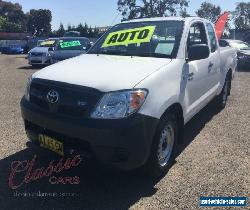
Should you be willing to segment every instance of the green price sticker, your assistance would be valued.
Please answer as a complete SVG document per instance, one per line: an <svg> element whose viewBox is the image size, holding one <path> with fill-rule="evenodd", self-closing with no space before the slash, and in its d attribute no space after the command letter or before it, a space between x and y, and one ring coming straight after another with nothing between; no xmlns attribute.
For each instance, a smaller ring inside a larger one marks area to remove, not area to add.
<svg viewBox="0 0 250 210"><path fill-rule="evenodd" d="M81 45L80 41L70 41L68 42L61 42L60 45L61 48L66 48L78 46L82 46Z"/></svg>
<svg viewBox="0 0 250 210"><path fill-rule="evenodd" d="M124 45L126 46L129 44L137 44L146 43L150 42L155 30L155 26L145 26L147 27L143 27L125 30L118 31L110 33L107 37L104 43L103 42L102 48L114 46Z"/></svg>

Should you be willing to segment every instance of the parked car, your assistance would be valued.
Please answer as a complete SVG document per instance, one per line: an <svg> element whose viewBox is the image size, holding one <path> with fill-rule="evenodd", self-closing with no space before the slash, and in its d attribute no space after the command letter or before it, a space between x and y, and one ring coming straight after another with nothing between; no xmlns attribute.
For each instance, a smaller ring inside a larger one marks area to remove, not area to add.
<svg viewBox="0 0 250 210"><path fill-rule="evenodd" d="M144 165L150 174L157 176L165 173L171 165L178 143L180 143L184 125L213 99L218 109L223 109L226 105L229 94L230 96L231 83L237 63L236 50L232 48L220 49L212 23L207 20L196 17L181 18L175 17L137 19L116 25L109 30L86 54L57 63L35 73L28 81L26 94L21 101L21 106L26 132L33 145L51 150L61 155L79 154L83 157L93 158L103 164L108 164L127 171Z"/></svg>
<svg viewBox="0 0 250 210"><path fill-rule="evenodd" d="M2 47L1 50L2 54L22 54L24 53L24 49L19 45L10 45L6 47Z"/></svg>
<svg viewBox="0 0 250 210"><path fill-rule="evenodd" d="M237 49L238 61L238 65L245 66L243 65L247 65L250 66L250 45L247 43L240 40L224 39L223 39L219 41L221 47L225 47L229 46L234 48Z"/></svg>
<svg viewBox="0 0 250 210"><path fill-rule="evenodd" d="M87 51L91 46L90 40L86 38L82 37L65 37L60 39L58 44L54 51L54 52L51 58L51 63L56 63L63 60L67 59L83 54L87 52Z"/></svg>
<svg viewBox="0 0 250 210"><path fill-rule="evenodd" d="M56 47L59 40L58 38L51 38L43 41L36 47L30 50L28 54L28 58L29 64L33 66L40 65L47 65L51 64L51 57L55 48Z"/></svg>

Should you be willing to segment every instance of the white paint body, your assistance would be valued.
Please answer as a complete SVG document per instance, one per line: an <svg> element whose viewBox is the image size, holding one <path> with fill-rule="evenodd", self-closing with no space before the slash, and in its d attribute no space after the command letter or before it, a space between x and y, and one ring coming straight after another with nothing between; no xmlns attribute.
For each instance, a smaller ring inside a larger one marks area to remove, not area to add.
<svg viewBox="0 0 250 210"><path fill-rule="evenodd" d="M184 21L184 28L177 57L174 59L124 56L102 55L85 54L56 64L48 67L34 74L32 78L37 78L57 81L95 88L101 91L105 92L137 88L143 88L149 91L146 101L140 109L139 113L160 119L167 108L176 103L180 104L183 110L183 115L184 123L186 123L197 113L211 101L214 97L220 93L223 87L226 75L229 70L235 71L237 60L236 51L231 48L227 48L223 51L219 48L206 59L196 61L186 62L186 44L189 30L191 25L196 22L209 22L200 18L179 18L173 17L171 18L157 18L134 20L131 22L148 21L158 21L171 20ZM189 81L187 75L193 72L193 79ZM208 67L211 62L215 65L209 69Z"/></svg>

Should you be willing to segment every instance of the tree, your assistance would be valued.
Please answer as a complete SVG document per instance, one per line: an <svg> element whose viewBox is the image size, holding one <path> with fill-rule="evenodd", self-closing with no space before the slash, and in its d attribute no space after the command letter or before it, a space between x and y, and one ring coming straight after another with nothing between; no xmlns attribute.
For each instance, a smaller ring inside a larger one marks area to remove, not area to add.
<svg viewBox="0 0 250 210"><path fill-rule="evenodd" d="M68 24L67 29L67 31L72 31L72 27L71 24Z"/></svg>
<svg viewBox="0 0 250 210"><path fill-rule="evenodd" d="M123 20L138 18L149 17L155 17L170 16L168 15L175 16L180 11L184 8L188 6L188 0L118 0L118 11L122 12Z"/></svg>
<svg viewBox="0 0 250 210"><path fill-rule="evenodd" d="M51 11L46 9L42 9L36 10L32 9L27 15L28 17L27 27L28 31L37 36L45 36L51 33L51 26L52 16Z"/></svg>
<svg viewBox="0 0 250 210"><path fill-rule="evenodd" d="M250 2L246 3L247 2L242 2L238 3L233 16L234 16L234 21L236 29L250 29Z"/></svg>
<svg viewBox="0 0 250 210"><path fill-rule="evenodd" d="M180 12L180 16L185 17L190 17L192 15L188 14L188 13L186 9L186 8L182 9Z"/></svg>
<svg viewBox="0 0 250 210"><path fill-rule="evenodd" d="M83 36L86 36L87 38L88 34L89 28L86 22L84 25L84 29Z"/></svg>
<svg viewBox="0 0 250 210"><path fill-rule="evenodd" d="M207 19L214 23L215 23L218 18L221 14L221 10L220 6L217 6L208 2L204 2L200 5L202 6L196 11L196 13L199 17Z"/></svg>
<svg viewBox="0 0 250 210"><path fill-rule="evenodd" d="M80 32L81 37L82 36L85 36L86 35L83 24L81 22L77 27L76 29L79 33Z"/></svg>
<svg viewBox="0 0 250 210"><path fill-rule="evenodd" d="M6 22L6 18L5 18L1 16L0 17L0 31L4 31L5 26Z"/></svg>
<svg viewBox="0 0 250 210"><path fill-rule="evenodd" d="M96 27L94 28L93 37L98 37L99 35L99 29Z"/></svg>
<svg viewBox="0 0 250 210"><path fill-rule="evenodd" d="M22 27L20 24L15 23L7 21L6 19L0 16L0 31L7 32L13 32L11 33L19 32L23 32Z"/></svg>
<svg viewBox="0 0 250 210"><path fill-rule="evenodd" d="M59 29L56 31L56 35L61 37L64 36L65 32L65 31L64 27L62 23L60 23Z"/></svg>
<svg viewBox="0 0 250 210"><path fill-rule="evenodd" d="M27 20L25 15L20 4L16 3L14 4L10 2L7 2L0 0L0 16L3 18L5 18L5 27L9 30L7 31L16 32L22 32L26 31L26 24ZM13 29L12 27L13 25Z"/></svg>
<svg viewBox="0 0 250 210"><path fill-rule="evenodd" d="M93 37L94 35L94 29L90 26L88 30L88 34L87 37Z"/></svg>

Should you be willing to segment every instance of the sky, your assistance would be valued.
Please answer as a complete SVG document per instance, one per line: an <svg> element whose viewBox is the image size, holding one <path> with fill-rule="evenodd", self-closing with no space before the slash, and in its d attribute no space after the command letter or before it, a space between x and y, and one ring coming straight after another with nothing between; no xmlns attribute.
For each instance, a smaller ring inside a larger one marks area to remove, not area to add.
<svg viewBox="0 0 250 210"><path fill-rule="evenodd" d="M93 27L105 26L109 26L120 22L121 16L117 9L117 4L118 0L7 0L14 3L18 3L22 5L24 12L27 12L31 9L50 9L52 12L52 29L57 30L61 22L63 23L66 28L68 24L74 25L78 25L80 22L85 23L85 22ZM237 2L242 1L247 2L250 0L221 0L219 4L216 0L207 0L207 1L220 6L223 11L229 11L234 10ZM195 11L199 8L203 0L189 0L188 14L195 15Z"/></svg>

